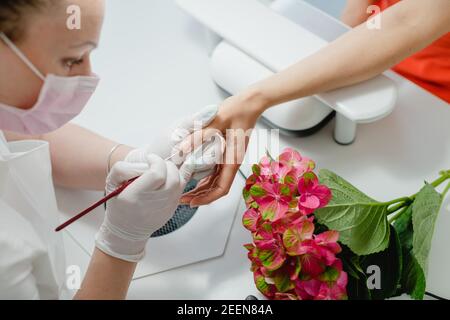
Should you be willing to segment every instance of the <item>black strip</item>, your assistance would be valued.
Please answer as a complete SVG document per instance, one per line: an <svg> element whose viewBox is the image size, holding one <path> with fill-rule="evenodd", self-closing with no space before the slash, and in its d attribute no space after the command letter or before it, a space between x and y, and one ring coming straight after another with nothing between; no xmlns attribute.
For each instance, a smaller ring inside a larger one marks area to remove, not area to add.
<svg viewBox="0 0 450 320"><path fill-rule="evenodd" d="M425 296L426 295L433 298L440 300L449 300L445 298L444 298L429 292L425 292Z"/></svg>

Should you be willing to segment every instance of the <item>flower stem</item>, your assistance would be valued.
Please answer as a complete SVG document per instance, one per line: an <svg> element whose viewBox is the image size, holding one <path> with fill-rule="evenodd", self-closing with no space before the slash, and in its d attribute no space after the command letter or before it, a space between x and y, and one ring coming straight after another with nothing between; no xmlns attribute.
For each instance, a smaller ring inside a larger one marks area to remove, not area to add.
<svg viewBox="0 0 450 320"><path fill-rule="evenodd" d="M406 211L409 206L415 199L418 193L417 193L409 197L405 197L397 199L391 201L386 203L386 204L390 205L394 204L396 205L388 209L388 214L391 214L397 212L393 217L389 219L390 224L397 219ZM435 188L440 185L444 182L450 179L450 170L444 170L440 172L440 177L434 181L429 184ZM444 198L450 189L450 182L449 182L443 192L442 197Z"/></svg>
<svg viewBox="0 0 450 320"><path fill-rule="evenodd" d="M409 198L406 200L401 202L390 208L388 208L388 214L389 214L393 213L406 206L410 204L413 201Z"/></svg>
<svg viewBox="0 0 450 320"><path fill-rule="evenodd" d="M450 178L450 170L446 171L441 172L441 177L440 177L430 184L433 185L435 187L439 186L441 184L446 181L446 180Z"/></svg>
<svg viewBox="0 0 450 320"><path fill-rule="evenodd" d="M389 218L389 223L391 224L395 221L407 210L409 206L404 206L406 207L401 208L401 210L396 213L393 217Z"/></svg>
<svg viewBox="0 0 450 320"><path fill-rule="evenodd" d="M441 172L440 170L440 175L450 175L450 170L442 170Z"/></svg>
<svg viewBox="0 0 450 320"><path fill-rule="evenodd" d="M435 188L439 186L444 182L450 178L450 170L446 171L442 171L440 172L441 176L439 178L429 184L431 185ZM417 193L411 196L410 197L411 200L414 200L419 192L417 192Z"/></svg>
<svg viewBox="0 0 450 320"><path fill-rule="evenodd" d="M443 200L450 189L450 182L449 182L442 193L442 198Z"/></svg>
<svg viewBox="0 0 450 320"><path fill-rule="evenodd" d="M391 206L389 205L400 203L407 202L411 200L409 197L404 197L400 198L384 203L385 204Z"/></svg>

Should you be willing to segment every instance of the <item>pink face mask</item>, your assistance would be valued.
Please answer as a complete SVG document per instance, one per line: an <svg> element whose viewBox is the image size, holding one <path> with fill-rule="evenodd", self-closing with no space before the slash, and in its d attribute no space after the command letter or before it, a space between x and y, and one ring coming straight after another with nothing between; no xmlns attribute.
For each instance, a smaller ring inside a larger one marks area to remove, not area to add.
<svg viewBox="0 0 450 320"><path fill-rule="evenodd" d="M48 133L61 127L78 115L86 105L93 94L98 84L99 80L97 76L62 77L50 74L45 77L11 41L7 38L5 34L0 33L0 37L8 46L44 83L37 101L35 105L30 109L26 110L0 103L0 129L11 131L18 133L32 135Z"/></svg>

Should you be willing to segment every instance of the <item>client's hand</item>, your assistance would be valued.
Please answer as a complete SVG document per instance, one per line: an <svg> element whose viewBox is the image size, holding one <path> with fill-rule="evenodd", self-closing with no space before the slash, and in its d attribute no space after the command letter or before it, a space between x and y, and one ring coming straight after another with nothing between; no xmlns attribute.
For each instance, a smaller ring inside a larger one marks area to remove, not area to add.
<svg viewBox="0 0 450 320"><path fill-rule="evenodd" d="M194 207L208 204L228 194L234 180L236 174L245 156L251 132L262 112L263 108L263 103L250 93L243 93L243 94L231 97L223 102L216 117L213 121L203 132L203 136L210 136L212 132L219 130L226 138L226 148L222 164L216 174L201 181L196 189L191 192L186 194L181 198L181 202L188 204Z"/></svg>

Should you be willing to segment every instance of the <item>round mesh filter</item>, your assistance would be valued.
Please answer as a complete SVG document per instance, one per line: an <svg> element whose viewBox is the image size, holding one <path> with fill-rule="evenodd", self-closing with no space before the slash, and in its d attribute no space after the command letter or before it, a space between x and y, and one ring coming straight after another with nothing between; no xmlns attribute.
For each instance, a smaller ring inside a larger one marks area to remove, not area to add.
<svg viewBox="0 0 450 320"><path fill-rule="evenodd" d="M152 237L159 237L168 234L177 230L187 223L195 214L199 208L192 208L188 205L181 205L177 207L174 215L163 227L152 234ZM185 193L190 191L194 189L197 185L197 181L191 180L187 185L184 191Z"/></svg>

